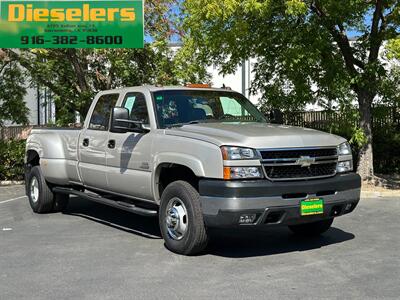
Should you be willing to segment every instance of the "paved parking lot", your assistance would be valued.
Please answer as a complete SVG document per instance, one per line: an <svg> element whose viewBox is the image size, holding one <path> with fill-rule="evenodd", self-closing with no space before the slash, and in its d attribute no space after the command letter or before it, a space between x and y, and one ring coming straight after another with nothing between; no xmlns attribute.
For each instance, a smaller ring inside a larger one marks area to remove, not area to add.
<svg viewBox="0 0 400 300"><path fill-rule="evenodd" d="M400 298L400 198L363 199L354 214L336 219L333 227L323 237L305 240L294 237L286 228L272 228L254 231L244 231L214 232L211 244L204 255L193 257L178 256L165 249L159 231L156 218L145 218L73 197L67 212L63 214L36 215L32 213L22 186L0 188L0 299L198 299L209 298L228 299L257 298L261 299L298 298L306 299L315 298Z"/></svg>

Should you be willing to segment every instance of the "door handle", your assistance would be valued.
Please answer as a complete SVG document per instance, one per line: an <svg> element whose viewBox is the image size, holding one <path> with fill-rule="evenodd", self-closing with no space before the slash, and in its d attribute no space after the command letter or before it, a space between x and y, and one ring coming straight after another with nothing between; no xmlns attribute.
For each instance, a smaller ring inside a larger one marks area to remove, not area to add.
<svg viewBox="0 0 400 300"><path fill-rule="evenodd" d="M108 143L108 148L113 149L114 149L116 145L116 141L114 140L109 140Z"/></svg>
<svg viewBox="0 0 400 300"><path fill-rule="evenodd" d="M85 147L88 147L89 145L89 140L90 139L86 138L84 140L83 138L83 143L81 144Z"/></svg>

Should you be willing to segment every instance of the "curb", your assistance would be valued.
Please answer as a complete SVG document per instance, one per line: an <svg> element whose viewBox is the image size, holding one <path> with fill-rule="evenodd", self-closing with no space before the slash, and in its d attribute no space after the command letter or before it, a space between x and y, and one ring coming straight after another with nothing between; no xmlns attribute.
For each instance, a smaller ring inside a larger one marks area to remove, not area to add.
<svg viewBox="0 0 400 300"><path fill-rule="evenodd" d="M361 194L361 198L374 198L393 197L400 197L400 190L392 190L390 191L383 191L379 192L369 191L362 191Z"/></svg>
<svg viewBox="0 0 400 300"><path fill-rule="evenodd" d="M6 186L19 185L23 185L24 183L24 181L0 181L0 187Z"/></svg>

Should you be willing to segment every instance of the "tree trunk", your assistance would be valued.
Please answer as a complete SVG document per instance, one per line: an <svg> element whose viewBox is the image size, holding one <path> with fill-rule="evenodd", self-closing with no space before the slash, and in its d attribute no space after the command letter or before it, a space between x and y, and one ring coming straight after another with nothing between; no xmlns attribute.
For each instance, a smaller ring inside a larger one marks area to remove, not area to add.
<svg viewBox="0 0 400 300"><path fill-rule="evenodd" d="M372 114L371 109L374 96L366 91L358 91L358 97L360 116L360 127L364 134L366 139L366 143L362 146L359 152L359 160L357 169L357 173L360 175L363 180L367 180L371 179L374 175L373 158L373 149L372 142L373 138L372 133Z"/></svg>

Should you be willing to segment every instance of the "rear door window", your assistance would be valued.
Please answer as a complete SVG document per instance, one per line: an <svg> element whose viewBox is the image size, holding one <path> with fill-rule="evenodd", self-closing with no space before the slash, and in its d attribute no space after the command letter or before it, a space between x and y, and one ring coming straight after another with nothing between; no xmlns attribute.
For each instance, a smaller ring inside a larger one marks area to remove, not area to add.
<svg viewBox="0 0 400 300"><path fill-rule="evenodd" d="M109 127L111 111L113 107L115 107L117 101L119 97L119 94L107 94L101 96L98 100L96 104L95 108L92 114L89 125L89 129L107 131Z"/></svg>

